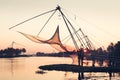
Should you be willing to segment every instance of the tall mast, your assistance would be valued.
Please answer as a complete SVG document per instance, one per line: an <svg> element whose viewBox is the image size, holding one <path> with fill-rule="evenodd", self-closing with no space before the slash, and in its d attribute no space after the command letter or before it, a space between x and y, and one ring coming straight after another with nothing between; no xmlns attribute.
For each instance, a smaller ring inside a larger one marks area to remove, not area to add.
<svg viewBox="0 0 120 80"><path fill-rule="evenodd" d="M72 40L77 50L79 49L77 42L75 41L75 38L73 37L73 35L68 25L68 23L71 25L70 22L67 20L66 16L63 14L63 12L61 11L61 7L59 6L57 7L57 10L59 10L60 13L61 13L62 17L66 25L67 29L68 29L68 31L69 31L70 35L71 36ZM67 22L69 22L67 23ZM74 32L75 32L75 31Z"/></svg>
<svg viewBox="0 0 120 80"><path fill-rule="evenodd" d="M12 49L15 42L13 41L11 45L11 47Z"/></svg>
<svg viewBox="0 0 120 80"><path fill-rule="evenodd" d="M87 35L85 35L83 31L81 30L83 29L79 29L81 32L84 38L87 45L86 45L88 49L93 49L93 48L92 44Z"/></svg>

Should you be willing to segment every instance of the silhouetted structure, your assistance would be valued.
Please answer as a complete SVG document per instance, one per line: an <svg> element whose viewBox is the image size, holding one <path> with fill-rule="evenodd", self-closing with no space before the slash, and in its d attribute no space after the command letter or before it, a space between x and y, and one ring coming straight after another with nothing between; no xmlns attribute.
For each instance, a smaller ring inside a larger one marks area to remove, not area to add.
<svg viewBox="0 0 120 80"><path fill-rule="evenodd" d="M99 62L100 67L101 66L103 65L103 61L108 60L109 62L108 66L111 67L116 67L120 66L120 60L119 62L120 56L120 42L118 42L118 43L114 45L112 43L109 47L108 45L107 51L106 51L101 48L96 49L98 50L94 50L94 48L91 43L92 42L88 39L87 35L85 35L81 29L81 28L77 31L71 23L66 16L62 11L61 7L59 6L58 5L55 9L48 11L33 17L26 20L13 26L10 28L8 29L11 29L24 23L31 20L43 15L49 13L53 12L49 18L47 20L39 32L37 36L35 36L27 34L20 32L18 33L20 33L29 39L35 42L40 43L45 43L49 44L54 48L59 50L60 52L61 50L66 52L70 53L72 52L68 50L70 49L66 49L68 48L64 46L66 45L63 45L60 39L59 32L59 27L58 25L54 35L49 39L47 40L40 40L42 39L38 37L38 36L42 30L43 30L46 25L58 10L64 22L69 33L75 48L73 49L76 51L81 50L77 53L78 57L78 61L79 65L83 66L83 60L85 56L87 58L85 59L91 60L93 61L93 65L92 63L93 68L97 68L95 66L95 62ZM56 54L51 54L51 55L49 54L37 53L37 55L44 56L44 55L51 56L61 56L61 53L60 55ZM87 54L89 55L84 55L82 49L81 51L82 47L83 49L88 48L89 51L91 51ZM15 51L14 55L16 55L16 56L20 53L17 49L17 51ZM82 35L82 38L78 33L78 31L80 31ZM55 47L55 45L60 47L60 51L59 49ZM12 55L14 54L7 54L8 56ZM5 56L6 54L7 52L5 52ZM82 39L83 36L84 40ZM12 52L11 50L10 52ZM81 61L81 65L80 63ZM82 73L81 75L83 75ZM111 74L110 75L111 77ZM82 78L83 80L83 77Z"/></svg>

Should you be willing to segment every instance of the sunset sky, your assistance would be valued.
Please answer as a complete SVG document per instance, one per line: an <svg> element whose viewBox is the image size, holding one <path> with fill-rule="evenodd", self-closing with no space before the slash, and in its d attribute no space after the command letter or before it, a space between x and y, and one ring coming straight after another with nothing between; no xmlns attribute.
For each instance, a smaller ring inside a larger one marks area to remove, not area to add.
<svg viewBox="0 0 120 80"><path fill-rule="evenodd" d="M16 27L10 30L8 29L11 27L25 20L42 13L56 8L57 5L59 5L63 8L63 12L65 12L70 19L72 18L79 26L85 32L96 47L105 46L105 47L110 44L110 42L116 43L116 42L120 40L120 0L0 0L0 45L0 49L3 49L11 46L12 41L16 41L14 42L18 43L13 46L16 47L23 47L27 49L27 53L32 53L40 51L43 52L53 52L56 50L46 44L41 44L35 43L26 38L22 35L17 32L18 31L25 32L23 33L28 33L33 35L37 35L37 34L40 30L42 28L43 24L47 19L49 15L43 16L30 21ZM55 27L61 23L61 18L59 18L59 13L58 15L56 14L54 18L52 18L52 19L47 26L49 26L49 28L45 28L43 32L38 36L41 36L45 38L45 39L49 39L54 32L55 31ZM64 34L65 35L69 35L66 33L63 32L65 32L64 27L60 27L60 32L61 30ZM58 23L54 22L57 21Z"/></svg>

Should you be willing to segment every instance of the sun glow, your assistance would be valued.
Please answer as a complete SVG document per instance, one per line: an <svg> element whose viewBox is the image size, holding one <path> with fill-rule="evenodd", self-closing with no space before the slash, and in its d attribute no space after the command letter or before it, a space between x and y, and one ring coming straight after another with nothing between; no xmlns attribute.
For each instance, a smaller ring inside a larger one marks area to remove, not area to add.
<svg viewBox="0 0 120 80"><path fill-rule="evenodd" d="M44 24L47 19L48 19L49 15L44 16L28 22L12 30L8 30L10 27L14 25L31 17L41 13L47 10L50 10L55 8L58 3L63 8L66 15L79 25L80 28L84 31L97 47L105 46L105 47L109 45L110 43L111 42L116 43L120 38L118 35L120 34L119 28L120 24L119 22L120 20L120 10L119 12L120 7L119 3L120 1L117 0L113 1L108 0L104 1L104 0L99 1L91 0L93 1L86 0L88 1L82 1L78 0L74 1L74 0L69 1L69 5L68 2L68 1L53 0L52 2L50 1L45 0L43 1L37 1L25 0L27 1L22 0L18 1L18 0L11 1L5 0L0 0L0 7L1 11L0 20L1 24L0 25L1 26L0 29L1 35L0 33L1 39L0 44L1 44L0 48L2 49L10 46L8 45L11 44L12 41L15 41L26 46L27 50L29 50L29 52L35 52L42 49L44 51L43 46L46 50L46 45L38 46L42 44L40 44L38 45L24 38L23 37L23 36L15 32L18 31L19 31L36 35ZM68 33L67 30L62 26L66 26L61 22L57 23L58 21L62 21L62 17L56 14L52 19L44 30L39 36L45 38L45 39L49 39L51 35L53 35L54 30L55 32L55 28L58 24L62 24L60 26L60 35L62 32L62 37L64 37L69 34ZM51 51L55 50L49 46L47 50L51 49ZM70 44L73 44L71 41ZM70 14L70 15L68 14L69 12Z"/></svg>

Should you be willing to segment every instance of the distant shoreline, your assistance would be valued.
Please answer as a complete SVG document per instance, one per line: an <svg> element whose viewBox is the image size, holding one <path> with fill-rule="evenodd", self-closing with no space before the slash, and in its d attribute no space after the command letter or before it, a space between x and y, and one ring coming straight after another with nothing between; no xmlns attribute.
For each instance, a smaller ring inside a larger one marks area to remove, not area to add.
<svg viewBox="0 0 120 80"><path fill-rule="evenodd" d="M0 56L0 58L11 58L22 57L32 57L32 55L21 55L17 56L8 56L10 57L6 56Z"/></svg>

